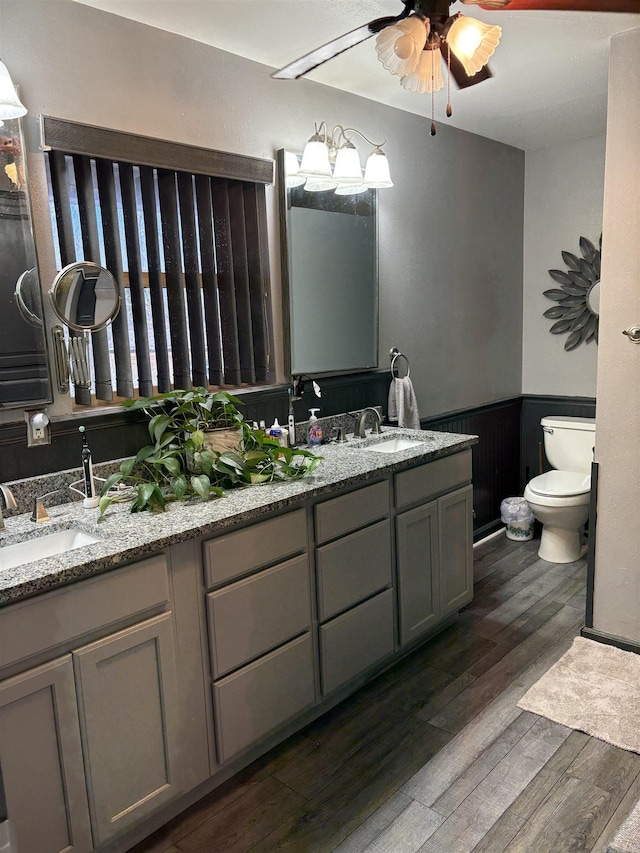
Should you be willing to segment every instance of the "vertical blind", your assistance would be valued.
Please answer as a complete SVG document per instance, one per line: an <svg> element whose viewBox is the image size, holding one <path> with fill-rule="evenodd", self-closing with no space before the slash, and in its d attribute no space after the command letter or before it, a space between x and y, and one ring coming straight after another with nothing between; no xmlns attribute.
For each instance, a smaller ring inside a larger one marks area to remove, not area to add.
<svg viewBox="0 0 640 853"><path fill-rule="evenodd" d="M124 295L120 312L108 329L91 333L91 351L96 399L106 401L118 397L147 396L176 388L256 385L270 380L270 326L265 184L273 180L273 162L165 142L43 117L43 142L48 151L48 177L53 229L59 266L86 259L104 265L114 275ZM91 405L90 392L76 387L76 403Z"/></svg>

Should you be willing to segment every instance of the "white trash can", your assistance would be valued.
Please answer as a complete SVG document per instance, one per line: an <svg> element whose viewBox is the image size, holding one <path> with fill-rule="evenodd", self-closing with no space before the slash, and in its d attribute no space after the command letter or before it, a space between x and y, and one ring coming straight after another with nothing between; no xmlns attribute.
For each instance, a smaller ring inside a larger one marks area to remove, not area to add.
<svg viewBox="0 0 640 853"><path fill-rule="evenodd" d="M532 540L534 532L534 517L526 500L522 497L510 497L503 500L500 506L501 516L502 522L506 524L506 537L513 540L521 541Z"/></svg>

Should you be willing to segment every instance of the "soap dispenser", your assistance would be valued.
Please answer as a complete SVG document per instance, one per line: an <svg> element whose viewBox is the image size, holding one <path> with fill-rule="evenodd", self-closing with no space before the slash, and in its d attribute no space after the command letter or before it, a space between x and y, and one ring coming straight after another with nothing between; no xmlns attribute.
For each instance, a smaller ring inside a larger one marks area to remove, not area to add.
<svg viewBox="0 0 640 853"><path fill-rule="evenodd" d="M321 445L322 441L322 428L318 421L317 417L315 413L319 411L319 408L311 408L309 422L307 430L307 447L315 447Z"/></svg>

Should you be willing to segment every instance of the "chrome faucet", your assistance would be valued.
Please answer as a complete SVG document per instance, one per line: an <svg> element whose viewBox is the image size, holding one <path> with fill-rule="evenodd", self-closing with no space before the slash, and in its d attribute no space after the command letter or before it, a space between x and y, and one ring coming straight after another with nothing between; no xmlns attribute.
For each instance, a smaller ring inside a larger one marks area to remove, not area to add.
<svg viewBox="0 0 640 853"><path fill-rule="evenodd" d="M367 407L361 411L358 416L354 432L357 437L364 438L366 437L365 426L367 413L371 412L375 415L375 419L373 429L373 434L381 434L381 425L382 419L378 410L372 407Z"/></svg>
<svg viewBox="0 0 640 853"><path fill-rule="evenodd" d="M10 488L4 484L0 484L0 493L2 496L7 510L16 509L17 505L13 494ZM6 526L2 511L2 500L0 500L0 530L5 530Z"/></svg>

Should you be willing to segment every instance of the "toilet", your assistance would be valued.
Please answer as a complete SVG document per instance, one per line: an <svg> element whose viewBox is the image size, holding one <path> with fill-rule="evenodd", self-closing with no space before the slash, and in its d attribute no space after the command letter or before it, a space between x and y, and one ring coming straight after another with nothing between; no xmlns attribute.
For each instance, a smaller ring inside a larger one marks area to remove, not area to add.
<svg viewBox="0 0 640 853"><path fill-rule="evenodd" d="M541 418L546 457L554 469L533 478L526 486L524 494L534 516L543 526L538 554L543 560L555 563L568 563L579 559L585 552L586 548L583 544L583 527L588 518L590 495L590 474L595 442L595 418L558 416Z"/></svg>

